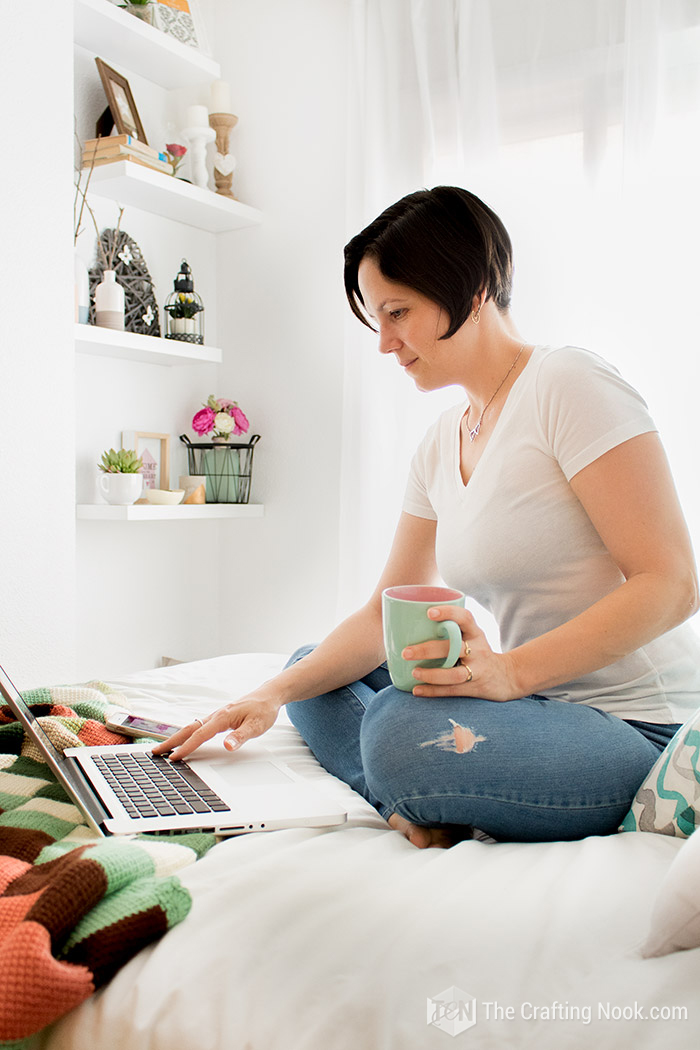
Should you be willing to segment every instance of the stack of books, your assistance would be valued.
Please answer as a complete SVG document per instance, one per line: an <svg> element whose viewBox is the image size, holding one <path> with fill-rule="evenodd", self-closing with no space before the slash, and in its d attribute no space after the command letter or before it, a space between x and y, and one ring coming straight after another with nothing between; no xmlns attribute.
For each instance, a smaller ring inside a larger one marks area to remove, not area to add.
<svg viewBox="0 0 700 1050"><path fill-rule="evenodd" d="M172 175L174 170L165 153L160 153L129 134L120 134L88 140L83 144L82 165L83 169L110 164L125 160L145 166Z"/></svg>

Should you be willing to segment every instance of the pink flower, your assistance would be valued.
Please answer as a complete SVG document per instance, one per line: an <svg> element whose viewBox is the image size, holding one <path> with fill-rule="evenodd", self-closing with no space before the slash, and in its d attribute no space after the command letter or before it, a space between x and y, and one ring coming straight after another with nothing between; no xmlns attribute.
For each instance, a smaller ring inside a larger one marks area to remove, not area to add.
<svg viewBox="0 0 700 1050"><path fill-rule="evenodd" d="M187 151L187 147L177 144L166 144L166 150L175 157L183 157Z"/></svg>
<svg viewBox="0 0 700 1050"><path fill-rule="evenodd" d="M201 435L207 434L214 429L215 413L211 408L205 407L196 413L192 421L192 429Z"/></svg>
<svg viewBox="0 0 700 1050"><path fill-rule="evenodd" d="M220 398L218 402L221 411L226 411L229 415L233 415L232 408L236 407L236 403L230 399Z"/></svg>
<svg viewBox="0 0 700 1050"><path fill-rule="evenodd" d="M234 434L237 435L247 432L249 428L249 422L242 410L235 405L230 408L230 413L235 421Z"/></svg>

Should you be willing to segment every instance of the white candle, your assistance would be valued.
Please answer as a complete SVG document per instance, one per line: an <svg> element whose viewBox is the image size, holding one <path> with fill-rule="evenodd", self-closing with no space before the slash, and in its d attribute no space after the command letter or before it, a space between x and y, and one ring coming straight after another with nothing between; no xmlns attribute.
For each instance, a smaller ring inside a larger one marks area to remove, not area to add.
<svg viewBox="0 0 700 1050"><path fill-rule="evenodd" d="M185 112L184 125L185 129L189 128L204 127L209 127L207 107L202 105L194 105L186 108Z"/></svg>
<svg viewBox="0 0 700 1050"><path fill-rule="evenodd" d="M232 113L231 92L230 84L222 80L216 80L211 84L209 113Z"/></svg>

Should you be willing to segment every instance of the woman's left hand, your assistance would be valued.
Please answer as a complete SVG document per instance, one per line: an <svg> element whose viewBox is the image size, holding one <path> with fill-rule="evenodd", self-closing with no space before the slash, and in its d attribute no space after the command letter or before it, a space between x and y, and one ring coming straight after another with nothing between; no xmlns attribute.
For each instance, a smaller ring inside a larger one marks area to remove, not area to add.
<svg viewBox="0 0 700 1050"><path fill-rule="evenodd" d="M511 661L508 654L494 652L469 610L450 605L434 607L428 611L429 618L435 621L454 620L461 629L463 642L460 658L454 667L448 668L431 667L417 667L413 672L417 683L412 695L423 697L459 696L502 701L506 701L520 697ZM403 650L402 656L409 660L446 659L449 648L449 641L435 640L409 646Z"/></svg>

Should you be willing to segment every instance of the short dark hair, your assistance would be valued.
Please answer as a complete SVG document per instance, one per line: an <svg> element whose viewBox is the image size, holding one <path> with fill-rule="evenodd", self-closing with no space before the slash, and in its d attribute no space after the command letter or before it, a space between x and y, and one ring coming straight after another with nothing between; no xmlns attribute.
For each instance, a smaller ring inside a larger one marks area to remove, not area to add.
<svg viewBox="0 0 700 1050"><path fill-rule="evenodd" d="M438 304L447 312L450 322L449 328L442 338L449 338L460 328L470 314L474 297L485 292L487 300L492 298L500 311L508 310L511 299L512 275L512 245L506 229L499 217L475 195L460 187L440 186L409 194L388 208L345 246L345 290L352 312L368 327L372 327L361 308L364 304L358 285L358 269L363 257L373 257L386 278L412 288Z"/></svg>

